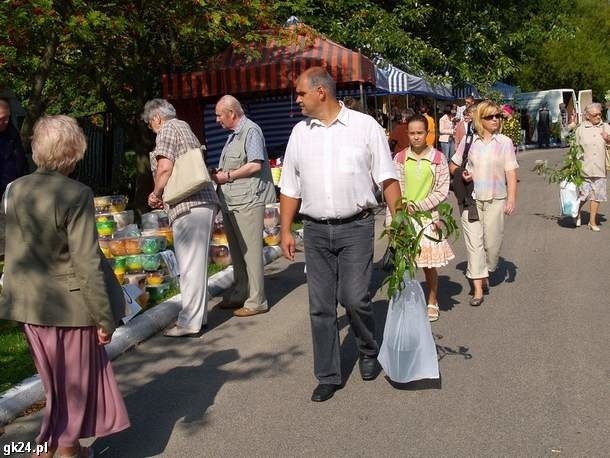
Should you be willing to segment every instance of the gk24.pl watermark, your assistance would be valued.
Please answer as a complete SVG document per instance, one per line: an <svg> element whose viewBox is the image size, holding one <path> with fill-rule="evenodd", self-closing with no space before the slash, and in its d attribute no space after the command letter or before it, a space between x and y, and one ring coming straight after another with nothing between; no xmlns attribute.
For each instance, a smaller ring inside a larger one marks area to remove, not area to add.
<svg viewBox="0 0 610 458"><path fill-rule="evenodd" d="M42 444L34 444L30 442L13 442L3 445L2 450L2 456L10 456L14 454L23 453L32 453L37 456L48 452L48 443Z"/></svg>

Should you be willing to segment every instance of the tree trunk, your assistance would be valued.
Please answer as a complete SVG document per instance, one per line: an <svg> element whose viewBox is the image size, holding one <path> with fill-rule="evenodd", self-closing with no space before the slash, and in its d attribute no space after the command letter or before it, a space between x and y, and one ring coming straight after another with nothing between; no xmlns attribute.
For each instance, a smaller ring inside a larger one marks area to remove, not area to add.
<svg viewBox="0 0 610 458"><path fill-rule="evenodd" d="M43 99L43 90L52 68L55 55L57 50L58 42L57 36L53 34L47 45L37 72L32 76L32 91L29 99L29 103L26 109L26 116L22 125L20 133L26 151L30 151L30 140L32 133L34 124L43 113L45 106Z"/></svg>

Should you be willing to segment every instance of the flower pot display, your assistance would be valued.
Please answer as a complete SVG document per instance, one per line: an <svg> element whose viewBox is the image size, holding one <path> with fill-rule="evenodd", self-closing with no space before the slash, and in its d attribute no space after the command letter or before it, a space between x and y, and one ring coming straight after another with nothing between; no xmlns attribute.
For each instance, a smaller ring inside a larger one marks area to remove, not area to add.
<svg viewBox="0 0 610 458"><path fill-rule="evenodd" d="M126 275L125 273L125 281L126 283L134 285L141 289L145 289L146 274L144 273L135 273L131 274L127 273Z"/></svg>
<svg viewBox="0 0 610 458"><path fill-rule="evenodd" d="M126 261L126 267L128 272L133 273L137 273L143 271L143 262L142 255L131 255L125 257Z"/></svg>
<svg viewBox="0 0 610 458"><path fill-rule="evenodd" d="M279 245L280 241L280 228L277 226L270 228L265 228L263 232L263 236L264 242L267 246L274 246Z"/></svg>
<svg viewBox="0 0 610 458"><path fill-rule="evenodd" d="M212 236L211 243L215 245L228 245L228 241L227 236L222 227L222 226L215 228L213 233Z"/></svg>
<svg viewBox="0 0 610 458"><path fill-rule="evenodd" d="M95 209L97 213L118 212L122 212L125 210L127 203L127 197L123 195L113 195L109 196L102 196L94 197L94 203Z"/></svg>
<svg viewBox="0 0 610 458"><path fill-rule="evenodd" d="M162 300L169 288L170 284L168 283L163 283L159 285L152 285L146 286L146 290L149 294L149 299L156 302Z"/></svg>
<svg viewBox="0 0 610 458"><path fill-rule="evenodd" d="M229 249L227 245L210 245L210 256L213 263L223 266L227 266L231 264L231 258Z"/></svg>
<svg viewBox="0 0 610 458"><path fill-rule="evenodd" d="M142 252L146 254L154 254L164 250L167 244L165 237L161 236L143 236L140 240L140 244Z"/></svg>
<svg viewBox="0 0 610 458"><path fill-rule="evenodd" d="M97 230L100 249L109 262L120 285L131 284L145 291L135 300L144 308L149 307L149 299L154 304L164 299L170 290L179 288L174 267L175 259L170 253L160 253L173 245L173 232L170 226L167 212L160 210L155 210L142 216L143 231L134 224L134 211L125 209L128 200L124 195L94 197L96 231Z"/></svg>
<svg viewBox="0 0 610 458"><path fill-rule="evenodd" d="M145 271L155 271L159 269L160 265L161 259L159 254L143 254L141 256L142 262L142 266Z"/></svg>
<svg viewBox="0 0 610 458"><path fill-rule="evenodd" d="M115 232L116 228L116 223L112 220L108 220L104 221L100 221L96 222L96 228L99 236L102 237L106 237L110 236Z"/></svg>
<svg viewBox="0 0 610 458"><path fill-rule="evenodd" d="M125 280L126 268L126 259L123 257L119 257L117 258L113 258L111 262L112 267L115 275L120 284L123 284Z"/></svg>
<svg viewBox="0 0 610 458"><path fill-rule="evenodd" d="M96 215L96 222L107 220L111 220L115 221L117 230L122 230L129 225L134 223L134 214L133 210L126 210L121 212L111 213L101 213Z"/></svg>
<svg viewBox="0 0 610 458"><path fill-rule="evenodd" d="M125 248L126 253L132 255L139 254L142 252L141 247L141 243L140 238L134 237L132 238L126 238L122 240L124 240Z"/></svg>
<svg viewBox="0 0 610 458"><path fill-rule="evenodd" d="M264 228L271 228L276 227L279 223L279 212L278 208L273 206L268 206L270 207L265 208L264 215Z"/></svg>
<svg viewBox="0 0 610 458"><path fill-rule="evenodd" d="M142 226L142 230L155 230L161 228L169 228L169 220L168 216L166 212L162 210L154 210L150 212L143 214L141 218Z"/></svg>
<svg viewBox="0 0 610 458"><path fill-rule="evenodd" d="M173 248L173 232L171 228L161 228L153 230L147 230L142 232L142 236L163 236L166 240L166 248Z"/></svg>
<svg viewBox="0 0 610 458"><path fill-rule="evenodd" d="M110 247L111 239L103 238L99 238L99 245L101 250L105 257L109 259L113 257L113 254Z"/></svg>
<svg viewBox="0 0 610 458"><path fill-rule="evenodd" d="M160 285L164 282L165 276L158 272L153 272L146 275L146 285L149 286L156 286Z"/></svg>
<svg viewBox="0 0 610 458"><path fill-rule="evenodd" d="M127 254L126 248L125 245L125 239L112 239L108 241L109 248L113 256L123 256Z"/></svg>

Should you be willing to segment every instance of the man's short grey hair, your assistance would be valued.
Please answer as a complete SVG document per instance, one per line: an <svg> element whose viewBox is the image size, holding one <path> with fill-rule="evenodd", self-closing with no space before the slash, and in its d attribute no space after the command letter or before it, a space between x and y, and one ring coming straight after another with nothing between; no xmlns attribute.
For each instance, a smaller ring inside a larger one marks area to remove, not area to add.
<svg viewBox="0 0 610 458"><path fill-rule="evenodd" d="M599 103L589 103L585 108L585 113L587 114L591 113L592 110L599 110L601 113L602 109L602 105Z"/></svg>
<svg viewBox="0 0 610 458"><path fill-rule="evenodd" d="M164 99L152 99L145 104L143 112L141 118L145 123L149 123L152 118L158 115L164 120L167 120L176 118L176 111L173 105Z"/></svg>
<svg viewBox="0 0 610 458"><path fill-rule="evenodd" d="M219 100L217 104L221 106L224 110L228 110L233 111L236 115L240 117L244 115L244 111L242 106L240 102L233 96L229 94L222 96Z"/></svg>
<svg viewBox="0 0 610 458"><path fill-rule="evenodd" d="M322 67L313 67L308 69L304 75L307 79L310 88L316 88L320 86L325 88L331 98L336 98L336 83L326 69Z"/></svg>

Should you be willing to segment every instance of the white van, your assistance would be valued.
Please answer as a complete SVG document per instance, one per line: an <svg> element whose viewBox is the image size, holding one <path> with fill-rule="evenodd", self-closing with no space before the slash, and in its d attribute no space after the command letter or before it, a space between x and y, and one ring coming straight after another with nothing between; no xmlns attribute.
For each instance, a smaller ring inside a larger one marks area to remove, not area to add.
<svg viewBox="0 0 610 458"><path fill-rule="evenodd" d="M555 123L560 121L560 113L559 104L564 103L569 114L576 114L576 122L580 122L582 118L582 111L588 104L592 102L592 90L579 91L577 99L574 89L553 89L542 91L519 93L515 95L515 104L520 109L526 109L529 116L530 122L533 132L532 140L536 141L536 121L538 111L545 103L550 112L551 123Z"/></svg>

